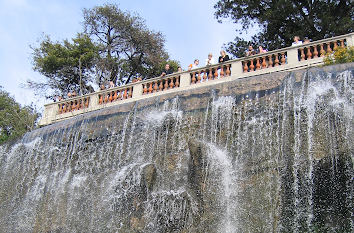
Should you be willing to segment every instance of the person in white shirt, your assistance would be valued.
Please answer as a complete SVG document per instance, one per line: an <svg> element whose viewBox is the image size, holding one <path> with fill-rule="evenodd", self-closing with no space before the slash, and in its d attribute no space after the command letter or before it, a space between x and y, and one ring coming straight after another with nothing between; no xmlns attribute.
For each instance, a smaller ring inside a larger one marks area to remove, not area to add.
<svg viewBox="0 0 354 233"><path fill-rule="evenodd" d="M210 53L209 52L208 57L205 61L205 66L208 66L216 64L215 63L212 53Z"/></svg>
<svg viewBox="0 0 354 233"><path fill-rule="evenodd" d="M302 44L302 41L301 41L299 36L294 36L294 40L293 38L294 42L293 41L292 46L297 46Z"/></svg>
<svg viewBox="0 0 354 233"><path fill-rule="evenodd" d="M199 64L199 60L197 59L195 59L194 62L195 63L188 66L188 70L196 69L200 67L198 66Z"/></svg>

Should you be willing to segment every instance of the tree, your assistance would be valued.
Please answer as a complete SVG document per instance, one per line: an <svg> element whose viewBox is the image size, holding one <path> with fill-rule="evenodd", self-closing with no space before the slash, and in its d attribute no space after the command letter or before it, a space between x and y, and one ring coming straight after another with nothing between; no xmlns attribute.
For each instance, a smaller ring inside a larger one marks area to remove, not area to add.
<svg viewBox="0 0 354 233"><path fill-rule="evenodd" d="M83 9L85 32L96 42L101 45L99 53L100 59L97 65L98 81L100 83L107 80L113 81L119 85L128 83L135 77L151 78L159 75L159 71L160 64L168 59L168 55L164 49L164 38L160 32L154 32L148 29L143 19L136 15L131 15L130 13L121 11L116 5L112 4L105 4L107 5L94 7L93 9Z"/></svg>
<svg viewBox="0 0 354 233"><path fill-rule="evenodd" d="M353 32L354 22L354 3L350 0L314 0L310 1L306 0L277 0L273 1L265 0L219 0L214 7L216 10L215 15L219 22L224 18L230 18L236 23L241 23L242 27L238 32L246 34L248 29L255 25L259 26L260 32L253 36L251 41L247 41L239 37L235 38L234 42L230 42L226 47L227 51L237 56L243 56L245 49L245 45L251 44L262 45L272 50L290 45L295 34L303 38L306 36L314 40L317 40Z"/></svg>
<svg viewBox="0 0 354 233"><path fill-rule="evenodd" d="M22 136L25 133L35 128L39 114L33 106L28 106L22 107L10 96L8 92L4 91L0 85L0 144L12 139Z"/></svg>
<svg viewBox="0 0 354 233"><path fill-rule="evenodd" d="M72 44L67 40L62 41L64 43L54 42L47 36L41 41L39 47L32 47L33 53L33 69L44 75L46 81L42 82L28 80L27 83L28 87L34 89L37 94L44 95L47 99L55 95L61 95L65 96L69 91L74 90L85 93L94 90L89 84L93 77L91 71L97 54L98 48L91 40L88 36L81 34L77 34L77 37L72 39ZM51 93L49 90L53 91L55 93Z"/></svg>

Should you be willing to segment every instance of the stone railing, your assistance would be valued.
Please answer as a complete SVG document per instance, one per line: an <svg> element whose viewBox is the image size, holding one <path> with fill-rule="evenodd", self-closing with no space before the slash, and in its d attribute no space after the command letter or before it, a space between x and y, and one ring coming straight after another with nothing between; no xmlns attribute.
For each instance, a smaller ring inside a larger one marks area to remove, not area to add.
<svg viewBox="0 0 354 233"><path fill-rule="evenodd" d="M98 110L103 108L157 96L162 94L181 91L196 88L199 86L214 85L218 83L227 82L237 79L267 73L300 69L306 67L322 65L325 53L331 52L340 46L343 47L354 46L354 33L344 35L325 39L298 46L289 47L251 56L236 59L214 65L183 72L175 73L162 77L157 77L152 79L140 81L123 86L117 87L54 103L46 104L42 119L39 123L40 126L46 125L88 112Z"/></svg>

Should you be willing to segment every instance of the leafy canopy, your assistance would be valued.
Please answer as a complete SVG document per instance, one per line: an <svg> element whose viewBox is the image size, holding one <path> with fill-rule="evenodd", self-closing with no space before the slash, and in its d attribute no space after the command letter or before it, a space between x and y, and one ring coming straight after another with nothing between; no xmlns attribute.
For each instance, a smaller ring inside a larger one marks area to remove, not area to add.
<svg viewBox="0 0 354 233"><path fill-rule="evenodd" d="M108 79L119 85L130 82L133 77L139 77L150 78L158 76L161 71L159 68L160 63L168 60L168 55L164 48L164 36L159 32L155 32L148 29L143 19L137 15L133 15L128 12L124 12L117 7L117 5L111 4L105 4L107 5L94 7L93 9L84 9L84 27L85 31L96 43L100 44L101 49L99 52L100 57L98 70L99 72L98 83Z"/></svg>
<svg viewBox="0 0 354 233"><path fill-rule="evenodd" d="M57 42L52 42L49 36L46 36L40 43L39 47L33 49L33 69L43 75L45 78L45 82L40 82L29 80L27 82L28 86L33 89L39 94L50 98L53 94L47 90L52 90L57 95L66 95L69 91L76 90L85 93L93 89L89 84L92 78L91 72L93 68L97 54L98 48L91 40L89 37L83 34L79 34L70 42L64 39L63 43Z"/></svg>
<svg viewBox="0 0 354 233"><path fill-rule="evenodd" d="M11 140L21 136L25 133L33 129L36 125L37 120L40 114L32 106L28 106L22 107L10 96L8 92L4 91L0 85L0 144L1 144L9 140Z"/></svg>
<svg viewBox="0 0 354 233"><path fill-rule="evenodd" d="M354 24L354 2L351 0L314 0L310 1L306 0L276 0L272 1L266 0L219 0L214 7L216 9L215 16L221 23L223 18L231 18L233 22L242 24L242 29L236 31L241 34L243 33L247 34L250 29L255 25L259 25L260 31L253 37L251 41L247 41L237 36L234 41L227 44L226 47L227 51L237 56L243 56L244 52L249 44L258 45L262 45L271 50L291 45L294 36L297 35L301 38L307 36L313 40L317 40L343 34L353 32Z"/></svg>
<svg viewBox="0 0 354 233"><path fill-rule="evenodd" d="M27 84L30 88L34 89L36 93L50 98L55 95L64 95L73 90L83 94L94 91L92 85L94 83L99 86L111 81L117 85L122 85L128 83L135 77L152 78L160 75L162 70L161 64L169 60L169 57L164 47L164 36L159 32L155 32L148 29L143 19L137 15L133 15L128 12L124 12L113 4L107 4L105 5L83 10L83 33L79 33L75 38L61 42L52 42L48 35L41 41L39 47L32 47L33 53L33 69L41 74L45 76L45 81L40 80L38 81L29 80Z"/></svg>

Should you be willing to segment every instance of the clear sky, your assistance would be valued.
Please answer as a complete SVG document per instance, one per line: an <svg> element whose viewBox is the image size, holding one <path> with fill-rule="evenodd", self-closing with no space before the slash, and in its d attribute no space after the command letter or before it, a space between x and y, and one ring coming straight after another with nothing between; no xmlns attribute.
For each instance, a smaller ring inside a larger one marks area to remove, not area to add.
<svg viewBox="0 0 354 233"><path fill-rule="evenodd" d="M82 31L82 9L102 5L109 1L97 0L0 0L0 85L16 99L22 105L34 103L40 108L44 103L43 99L34 96L32 90L21 88L27 79L37 80L42 78L40 74L32 70L31 53L30 45L36 46L43 33L48 34L54 42L72 38L78 33ZM209 52L213 53L214 57L218 57L223 44L233 40L236 35L235 29L238 26L225 19L223 24L218 23L214 16L214 6L217 0L120 0L108 2L117 4L123 10L137 13L145 20L149 29L162 32L166 40L165 46L171 58L180 61L184 70L197 57L203 64ZM242 37L249 39L251 35L244 33Z"/></svg>

